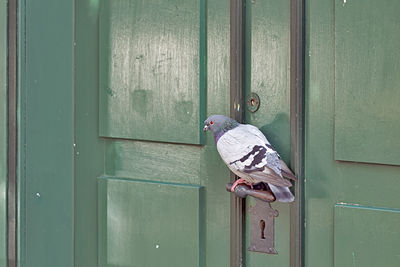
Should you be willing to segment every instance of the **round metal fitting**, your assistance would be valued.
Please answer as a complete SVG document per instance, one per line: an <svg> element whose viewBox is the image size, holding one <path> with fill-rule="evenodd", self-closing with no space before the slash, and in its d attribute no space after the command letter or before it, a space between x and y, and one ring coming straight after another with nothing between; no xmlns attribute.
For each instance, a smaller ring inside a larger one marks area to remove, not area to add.
<svg viewBox="0 0 400 267"><path fill-rule="evenodd" d="M260 100L259 96L255 93L251 93L247 96L246 100L246 104L247 108L249 111L254 113L255 112L259 109L260 104Z"/></svg>

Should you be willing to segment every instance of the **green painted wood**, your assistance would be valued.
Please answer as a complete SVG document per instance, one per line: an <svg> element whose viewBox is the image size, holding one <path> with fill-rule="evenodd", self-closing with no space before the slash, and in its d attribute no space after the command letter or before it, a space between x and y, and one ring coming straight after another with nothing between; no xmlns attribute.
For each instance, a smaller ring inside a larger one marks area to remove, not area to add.
<svg viewBox="0 0 400 267"><path fill-rule="evenodd" d="M333 228L334 220L333 216L335 204L341 202L359 204L365 206L385 207L399 209L398 189L400 185L400 173L398 167L393 166L336 161L334 157L335 97L335 33L334 21L335 15L334 2L327 0L311 0L307 2L306 17L306 59L306 74L305 78L306 86L306 122L305 129L306 133L305 152L305 230L305 266L310 267L334 267L334 232ZM365 66L365 70L370 67Z"/></svg>
<svg viewBox="0 0 400 267"><path fill-rule="evenodd" d="M7 217L6 197L7 187L7 116L7 0L0 0L0 266L5 266L7 259L7 223L6 225Z"/></svg>
<svg viewBox="0 0 400 267"><path fill-rule="evenodd" d="M161 143L156 145L148 142L113 141L107 139L106 146L106 159L105 170L108 175L119 177L130 177L134 173L134 178L148 180L156 177L166 182L181 183L200 184L201 180L200 173L201 164L200 166L201 157L200 150L195 146L191 146ZM175 150L181 152L177 153L170 152Z"/></svg>
<svg viewBox="0 0 400 267"><path fill-rule="evenodd" d="M105 244L102 234L96 235L105 231L102 227L106 224L106 219L98 215L98 205L105 207L103 186L97 187L97 177L103 175L129 178L134 177L151 182L189 184L204 188L204 197L201 204L204 209L204 228L201 235L205 243L199 253L202 266L229 266L230 259L229 250L229 194L225 190L225 185L229 180L229 171L220 158L211 135L204 136L204 146L198 146L129 140L119 140L99 137L99 87L99 26L99 1L85 0L75 2L76 25L75 30L76 41L75 52L76 77L75 82L75 188L75 266L98 266L106 254L103 250L97 251L99 243ZM207 1L207 19L200 22L208 25L202 29L207 31L207 42L200 40L207 51L202 51L208 56L199 60L204 69L204 82L210 89L202 95L208 114L229 114L229 1ZM196 2L204 9L206 1ZM193 21L197 21L200 14L195 13ZM106 210L100 210L103 215ZM204 10L199 13L205 14Z"/></svg>
<svg viewBox="0 0 400 267"><path fill-rule="evenodd" d="M26 213L21 211L26 210L25 191L26 186L25 179L25 175L26 171L25 166L25 160L26 156L21 147L17 147L17 192L18 197L17 218L17 257L22 267L26 262L26 238L25 231ZM26 86L26 73L25 69L26 63L26 53L25 44L21 42L17 42L17 72L19 77L17 79L17 121L18 129L17 144L25 144L26 137L25 113L26 115L26 97L27 93ZM25 17L26 9L25 1L19 0L17 4L18 5L17 14L17 25L19 25L19 29L17 33L17 40L25 40L26 16Z"/></svg>
<svg viewBox="0 0 400 267"><path fill-rule="evenodd" d="M97 196L97 177L104 173L104 141L98 137L99 122L98 118L99 110L99 67L98 63L99 51L99 22L98 18L99 10L99 1L87 0L75 1L75 110L74 114L75 120L75 148L74 167L75 165L74 204L74 231L74 267L87 267L98 266L98 239Z"/></svg>
<svg viewBox="0 0 400 267"><path fill-rule="evenodd" d="M221 159L216 149L213 136L209 134L205 136L205 145L200 154L199 175L200 185L204 187L205 218L206 222L205 229L205 233L204 266L229 266L230 262L230 213L229 209L230 201L230 195L225 192L225 184L229 182L230 178L230 172ZM206 62L207 70L206 81L208 90L206 91L207 116L213 114L222 114L229 115L230 109L229 101L230 83L230 73L229 69L230 63L229 57L230 53L230 6L229 1L221 0L216 1L207 1L207 16L206 20L207 24L207 41Z"/></svg>
<svg viewBox="0 0 400 267"><path fill-rule="evenodd" d="M164 1L160 0L146 1L105 0L101 2L100 23L100 69L101 73L100 88L100 136L197 144L202 143L202 123L204 119L205 69L204 65L205 33L205 17L204 0L194 1Z"/></svg>
<svg viewBox="0 0 400 267"><path fill-rule="evenodd" d="M24 243L19 243L20 251L20 266L73 266L73 118L73 17L73 1L43 1L37 2L27 1L26 6L22 6L20 16L24 16L25 23L20 33L19 43L23 52L19 67L20 91L20 97L27 97L21 99L18 129L25 138L19 144L20 168L18 184L22 184L24 190L20 192L19 200L21 205L18 209L22 220L20 222L20 240Z"/></svg>
<svg viewBox="0 0 400 267"><path fill-rule="evenodd" d="M200 254L203 235L201 231L204 220L201 187L197 186L132 180L110 179L104 177L99 180L99 186L107 189L98 188L103 195L99 196L99 203L107 205L104 207L99 205L99 217L104 217L100 220L107 224L101 228L106 231L99 233L104 236L99 240L106 241L99 244L99 249L106 252L105 257L100 258L99 266L201 266Z"/></svg>
<svg viewBox="0 0 400 267"><path fill-rule="evenodd" d="M358 206L340 203L335 206L334 213L334 267L375 266L383 266L392 267L399 266L399 254L398 245L400 241L400 231L399 227L400 221L400 209L388 209L375 207Z"/></svg>
<svg viewBox="0 0 400 267"><path fill-rule="evenodd" d="M378 1L337 1L335 3L335 119L335 159L362 162L368 162L400 165L400 143L397 139L400 135L400 118L399 114L400 92L400 49L400 18L398 14L400 10L400 3L395 0L386 1L384 5Z"/></svg>
<svg viewBox="0 0 400 267"><path fill-rule="evenodd" d="M288 162L290 155L290 87L289 83L290 47L290 1L257 1L247 0L246 5L246 40L245 84L245 97L252 92L258 94L260 98L260 107L254 114L245 108L245 122L259 127L283 158ZM246 266L290 266L290 204L274 203L273 207L279 211L279 215L275 221L275 245L278 255L271 255L247 251L250 243L250 218L248 214L249 206L254 206L254 201L248 197L246 208L246 255Z"/></svg>

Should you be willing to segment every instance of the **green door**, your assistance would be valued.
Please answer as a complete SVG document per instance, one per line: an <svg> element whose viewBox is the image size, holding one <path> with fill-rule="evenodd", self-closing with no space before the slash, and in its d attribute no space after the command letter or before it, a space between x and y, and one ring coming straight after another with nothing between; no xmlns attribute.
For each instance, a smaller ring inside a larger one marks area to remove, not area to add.
<svg viewBox="0 0 400 267"><path fill-rule="evenodd" d="M400 49L400 2L394 1L310 0L308 4L307 13L306 61L307 65L306 86L306 125L305 208L306 212L305 253L306 267L332 266L338 267L355 266L399 266L400 222L400 202L399 198L400 178L400 104Z"/></svg>
<svg viewBox="0 0 400 267"><path fill-rule="evenodd" d="M229 114L230 107L229 52L229 1L150 1L102 0L95 4L91 1L76 1L76 34L75 63L76 67L75 114L75 266L211 266L230 266L230 194L225 191L225 185L229 180L229 172L218 155L212 136L201 133L203 120L210 114ZM262 128L287 161L289 157L289 35L289 1L282 3L268 2L253 3L249 1L246 15L247 31L246 93L255 92L261 97L261 107L254 115L246 111L246 120ZM277 220L276 245L279 256L248 252L245 256L247 266L281 265L289 266L290 225L289 204L275 204L280 213ZM247 238L244 245L247 249L249 242ZM246 227L246 237L250 230Z"/></svg>
<svg viewBox="0 0 400 267"><path fill-rule="evenodd" d="M231 226L230 194L224 189L231 175L218 155L212 136L202 133L203 121L210 114L230 114L230 1L172 1L84 0L72 1L21 2L19 12L21 22L19 50L20 78L20 141L19 189L20 194L18 254L22 266L195 266L230 266ZM245 121L261 128L287 162L290 156L289 101L289 51L290 1L246 1L245 82L244 95L257 92L262 102L256 114L245 110ZM290 204L273 203L280 215L276 220L275 243L278 255L244 252L246 266L290 266ZM250 228L246 225L243 249L247 249ZM254 201L248 200L246 210Z"/></svg>

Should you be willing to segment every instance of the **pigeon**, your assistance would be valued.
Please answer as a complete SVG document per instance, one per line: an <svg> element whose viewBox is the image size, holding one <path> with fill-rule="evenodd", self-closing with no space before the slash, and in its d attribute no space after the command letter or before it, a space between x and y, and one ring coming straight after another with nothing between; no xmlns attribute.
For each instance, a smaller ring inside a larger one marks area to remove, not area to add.
<svg viewBox="0 0 400 267"><path fill-rule="evenodd" d="M205 125L203 131L205 132L209 130L213 133L217 149L222 159L232 172L240 177L233 185L231 191L234 192L234 188L240 183L245 183L251 185L262 182L267 183L277 200L281 202L290 202L294 201L294 197L288 187L292 186L291 182L283 177L295 180L297 179L261 131L255 126L248 124L241 124L231 118L221 115L212 115L204 121Z"/></svg>

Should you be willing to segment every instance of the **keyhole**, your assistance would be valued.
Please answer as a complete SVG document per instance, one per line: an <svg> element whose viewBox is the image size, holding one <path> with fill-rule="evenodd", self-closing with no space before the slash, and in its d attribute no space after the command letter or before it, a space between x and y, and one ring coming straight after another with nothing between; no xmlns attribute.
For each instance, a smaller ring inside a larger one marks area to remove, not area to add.
<svg viewBox="0 0 400 267"><path fill-rule="evenodd" d="M260 224L261 234L261 239L265 239L264 231L265 229L265 222L264 220L260 220Z"/></svg>
<svg viewBox="0 0 400 267"><path fill-rule="evenodd" d="M253 99L252 98L250 102L251 106L254 106L255 104L255 100Z"/></svg>

